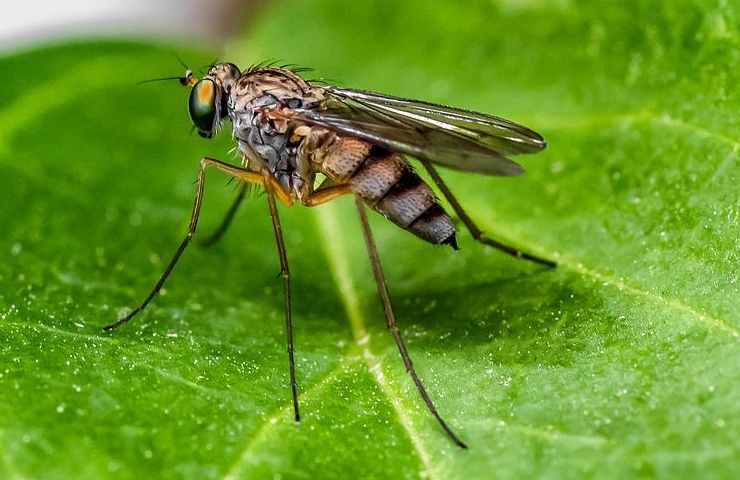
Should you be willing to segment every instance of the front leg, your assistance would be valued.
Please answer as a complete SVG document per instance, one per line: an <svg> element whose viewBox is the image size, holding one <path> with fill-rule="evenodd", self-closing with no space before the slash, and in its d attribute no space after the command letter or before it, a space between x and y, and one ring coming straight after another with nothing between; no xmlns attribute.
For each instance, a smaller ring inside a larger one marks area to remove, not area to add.
<svg viewBox="0 0 740 480"><path fill-rule="evenodd" d="M163 273L143 302L127 315L113 323L104 327L104 330L109 331L114 329L129 321L146 307L161 289L176 265L195 233L199 218L204 191L205 171L209 166L213 166L226 173L245 182L263 184L265 181L262 175L212 158L204 157L200 162L196 185L196 191L188 231Z"/></svg>

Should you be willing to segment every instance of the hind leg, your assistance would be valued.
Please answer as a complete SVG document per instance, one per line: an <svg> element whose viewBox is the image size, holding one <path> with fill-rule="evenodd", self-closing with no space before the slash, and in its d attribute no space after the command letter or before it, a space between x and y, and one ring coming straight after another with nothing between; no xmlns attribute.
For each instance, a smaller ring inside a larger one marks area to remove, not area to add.
<svg viewBox="0 0 740 480"><path fill-rule="evenodd" d="M302 199L303 206L311 207L317 206L332 200L340 196L353 193L350 184L341 184L339 185L334 185L321 188Z"/></svg>
<svg viewBox="0 0 740 480"><path fill-rule="evenodd" d="M420 160L436 184L464 224L476 241L497 249L514 257L527 260L550 267L556 267L556 262L533 255L488 237L476 224L468 215L457 200L432 164L426 160Z"/></svg>

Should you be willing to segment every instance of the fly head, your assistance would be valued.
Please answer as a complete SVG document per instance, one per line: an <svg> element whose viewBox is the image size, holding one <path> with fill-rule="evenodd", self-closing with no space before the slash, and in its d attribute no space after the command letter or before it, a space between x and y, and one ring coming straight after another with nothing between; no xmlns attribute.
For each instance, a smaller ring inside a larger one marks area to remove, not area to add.
<svg viewBox="0 0 740 480"><path fill-rule="evenodd" d="M236 65L229 63L220 63L211 66L205 76L201 80L194 77L191 71L187 70L185 76L181 78L181 84L192 87L188 103L190 117L200 136L206 138L212 138L215 132L217 132L224 118L228 115L227 100L233 84L240 77L240 70Z"/></svg>

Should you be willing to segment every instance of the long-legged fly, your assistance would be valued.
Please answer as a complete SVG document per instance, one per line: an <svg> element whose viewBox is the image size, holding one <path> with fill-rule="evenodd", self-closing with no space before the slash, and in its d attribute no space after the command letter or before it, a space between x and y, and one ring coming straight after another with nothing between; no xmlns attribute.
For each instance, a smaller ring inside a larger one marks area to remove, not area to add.
<svg viewBox="0 0 740 480"><path fill-rule="evenodd" d="M298 202L308 207L317 206L343 195L353 195L387 324L406 367L428 409L451 439L462 448L467 447L441 417L415 370L396 320L377 249L366 215L366 205L395 224L428 242L458 248L454 224L428 184L412 170L406 156L418 159L461 220L476 240L513 256L551 267L554 262L527 253L486 236L467 214L436 170L435 164L455 169L487 175L511 176L522 174L522 168L507 156L538 152L547 145L540 135L526 127L499 117L431 103L307 81L294 69L269 65L253 66L243 71L231 63L219 63L211 66L203 78L197 79L189 69L179 80L182 85L191 87L188 114L201 137L212 138L228 117L233 127L233 137L242 159L241 165L233 165L210 157L201 158L192 213L188 231L165 270L145 300L126 316L104 328L111 330L127 322L146 307L160 290L195 233L202 203L205 171L212 166L241 182L239 193L220 226L204 243L214 244L227 229L250 183L264 188L272 221L282 273L291 389L295 421L300 419L294 358L289 266L275 199L288 206ZM319 173L324 180L317 186Z"/></svg>

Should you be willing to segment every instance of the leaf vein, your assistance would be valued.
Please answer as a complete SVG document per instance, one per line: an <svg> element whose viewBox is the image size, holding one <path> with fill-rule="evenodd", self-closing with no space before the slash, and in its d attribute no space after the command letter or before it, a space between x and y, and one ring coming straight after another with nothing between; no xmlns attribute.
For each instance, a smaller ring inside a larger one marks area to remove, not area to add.
<svg viewBox="0 0 740 480"><path fill-rule="evenodd" d="M288 403L273 411L262 424L255 434L250 437L246 445L225 475L223 480L235 480L256 447L279 423L283 419L289 418L293 421L291 416L292 410L292 403ZM318 393L325 387L334 382L347 366L347 365L355 360L351 357L343 357L337 366L316 383L304 392L300 394L300 399L305 399Z"/></svg>
<svg viewBox="0 0 740 480"><path fill-rule="evenodd" d="M561 116L537 115L531 117L531 124L554 125L553 130L569 130L592 129L603 126L611 126L623 124L633 124L643 122L654 123L688 131L698 137L708 138L720 143L726 144L734 149L740 148L740 141L729 136L709 129L692 122L678 119L667 112L657 112L647 109L637 111L616 113L576 115L570 118Z"/></svg>
<svg viewBox="0 0 740 480"><path fill-rule="evenodd" d="M141 362L137 361L132 358L127 358L129 364L133 366L146 369L167 380L213 396L224 398L230 398L234 396L244 396L240 393L203 386L188 379L181 376L153 366L145 362ZM102 341L111 345L115 345L119 349L131 357L139 356L142 352L137 352L128 348L123 344L111 338L100 336L68 331L39 323L35 324L31 324L19 322L2 322L1 325L32 329L33 330L37 328L46 331L55 335L68 337L80 340L95 341Z"/></svg>
<svg viewBox="0 0 740 480"><path fill-rule="evenodd" d="M580 274L591 278L633 296L642 297L675 310L687 313L697 321L713 329L723 331L736 339L740 340L740 332L726 321L701 311L677 299L666 297L657 293L628 284L616 277L586 266L578 260L552 252L543 246L521 240L522 236L505 235L501 230L502 225L497 222L498 229L493 226L491 222L486 222L486 226L494 237L506 238L517 237L517 243L530 250L546 257L556 257L558 265ZM502 229L510 232L513 230L509 227Z"/></svg>

